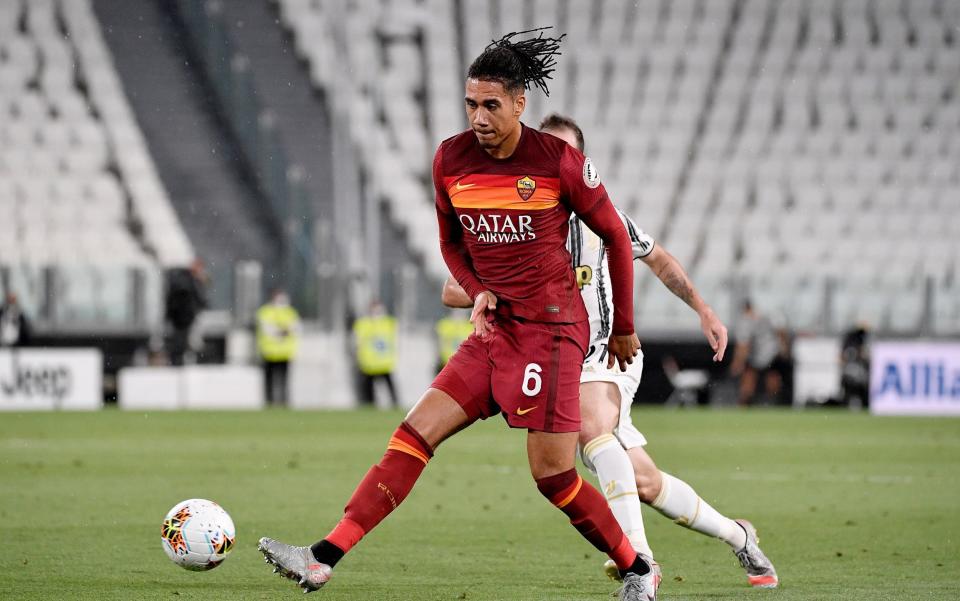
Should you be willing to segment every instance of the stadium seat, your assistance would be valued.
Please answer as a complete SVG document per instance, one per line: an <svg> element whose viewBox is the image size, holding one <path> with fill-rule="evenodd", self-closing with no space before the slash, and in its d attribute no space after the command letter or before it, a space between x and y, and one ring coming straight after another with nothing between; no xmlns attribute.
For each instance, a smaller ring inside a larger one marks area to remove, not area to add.
<svg viewBox="0 0 960 601"><path fill-rule="evenodd" d="M97 273L103 263L117 264L127 279L129 267L157 270L156 259L147 258L127 224L132 212L139 213L139 204L129 208L121 182L134 174L125 172L118 158L137 154L150 163L143 140L132 146L108 141L111 128L137 129L100 34L89 0L58 1L0 2L0 195L5 214L15 218L3 221L0 266L12 275L10 285L27 299L28 311L35 312L42 289L40 272L70 264L80 273ZM63 308L65 314L50 316L53 324L92 325L114 316L119 325L130 311L128 294L117 287L111 278L99 279L78 275L64 277L53 292L56 296L54 306ZM167 229L174 234L179 225L174 219ZM142 213L136 216L145 222L149 219ZM167 202L163 195L154 202Z"/></svg>
<svg viewBox="0 0 960 601"><path fill-rule="evenodd" d="M496 36L529 27L531 14L562 25L576 51L563 54L548 99L530 93L526 122L531 125L549 110L569 113L579 120L611 196L659 240L689 262L690 273L739 273L759 281L775 273L799 300L771 296L771 301L805 327L842 327L840 316L824 323L825 282L819 270L882 288L884 293L865 300L850 290L838 290L837 313L850 320L861 311L880 324L906 331L916 315L911 293L923 272L942 280L955 269L947 248L932 242L933 250L894 261L898 240L921 234L935 240L957 236L941 212L960 189L960 98L953 91L960 76L955 30L960 11L939 0L709 1L618 3L573 5L549 0L479 1L463 4L459 12L443 0L398 4L363 2L343 4L342 24L328 3L306 0L279 0L281 20L294 36L298 53L309 61L313 83L340 99L365 172L408 231L410 244L424 254L424 264L439 278L446 274L436 248L419 240L430 203L429 165L433 145L464 126L459 97L464 64ZM660 299L644 297L643 311L653 311L675 325L683 321ZM354 43L339 47L325 31L341 26ZM47 107L56 114L83 113L74 101ZM403 160L383 161L381 151L395 140ZM140 185L130 181L131 206L143 211ZM45 107L29 104L10 111L35 116ZM30 40L13 43L24 56L36 51ZM596 39L617 39L618 52L612 53ZM29 139L31 129L15 129L5 135ZM403 210L413 196L424 199L416 210ZM352 68L353 78L334 77L342 68ZM76 160L70 153L62 162L73 172ZM448 51L451 46L464 48L464 57ZM130 172L144 167L130 160ZM109 132L112 145L123 137ZM427 103L413 94L425 90ZM51 74L51 86L64 83ZM398 101L383 104L384 94ZM347 78L351 85L331 86ZM724 34L730 23L729 48Z"/></svg>

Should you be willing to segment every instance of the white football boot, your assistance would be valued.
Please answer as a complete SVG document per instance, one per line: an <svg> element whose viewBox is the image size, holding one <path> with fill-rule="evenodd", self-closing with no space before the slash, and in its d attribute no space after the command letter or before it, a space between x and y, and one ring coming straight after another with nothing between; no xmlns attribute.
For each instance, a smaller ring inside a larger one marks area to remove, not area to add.
<svg viewBox="0 0 960 601"><path fill-rule="evenodd" d="M621 587L617 592L619 601L656 601L657 591L662 578L661 568L653 559L640 553L641 558L650 568L647 574L641 575L634 573L628 573L622 578L614 563L613 567L617 577L612 577L610 571L605 569L608 576L623 583Z"/></svg>
<svg viewBox="0 0 960 601"><path fill-rule="evenodd" d="M278 573L282 576L298 583L305 594L318 590L328 582L332 575L332 568L328 565L318 562L309 547L300 547L288 545L269 538L260 538L258 548L265 556L265 562L274 565L274 573Z"/></svg>
<svg viewBox="0 0 960 601"><path fill-rule="evenodd" d="M746 534L746 543L743 549L733 551L741 565L746 571L750 585L756 588L776 588L779 582L777 574L772 563L765 555L759 547L759 541L755 527L749 521L738 518L735 522L743 528Z"/></svg>

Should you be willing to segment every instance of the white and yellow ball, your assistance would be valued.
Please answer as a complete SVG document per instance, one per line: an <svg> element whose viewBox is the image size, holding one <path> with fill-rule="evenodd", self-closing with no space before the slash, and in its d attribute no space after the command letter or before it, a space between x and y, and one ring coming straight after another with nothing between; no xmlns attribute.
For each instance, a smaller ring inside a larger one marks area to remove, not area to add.
<svg viewBox="0 0 960 601"><path fill-rule="evenodd" d="M162 524L161 538L164 550L170 559L179 566L192 571L204 571L212 569L221 564L235 545L236 532L232 519L226 511L216 503L205 499L189 499L177 504L167 514Z"/></svg>

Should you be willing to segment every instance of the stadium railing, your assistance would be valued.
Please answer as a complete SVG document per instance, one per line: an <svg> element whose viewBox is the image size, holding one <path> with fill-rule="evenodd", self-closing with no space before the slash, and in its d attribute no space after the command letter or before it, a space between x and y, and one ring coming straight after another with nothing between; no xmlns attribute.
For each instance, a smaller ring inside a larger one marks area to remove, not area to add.
<svg viewBox="0 0 960 601"><path fill-rule="evenodd" d="M219 0L179 0L177 4L184 23L232 132L240 143L240 148L270 203L271 212L284 231L284 282L297 305L306 309L305 314L312 317L316 308L317 259L314 247L314 218L303 180L303 169L287 159L272 113L260 105L247 59L234 49Z"/></svg>

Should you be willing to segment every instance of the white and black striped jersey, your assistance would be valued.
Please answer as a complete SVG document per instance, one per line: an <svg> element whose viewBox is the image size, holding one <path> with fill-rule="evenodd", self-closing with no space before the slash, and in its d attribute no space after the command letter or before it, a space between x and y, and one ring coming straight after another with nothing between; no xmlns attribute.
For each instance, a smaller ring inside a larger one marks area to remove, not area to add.
<svg viewBox="0 0 960 601"><path fill-rule="evenodd" d="M589 316L591 339L591 344L601 341L606 342L610 335L613 312L612 292L605 246L602 240L593 232L575 214L570 217L567 245L572 257L572 264L580 291ZM652 237L645 233L625 214L617 208L620 218L628 232L632 247L633 259L644 258L653 251L655 243Z"/></svg>

